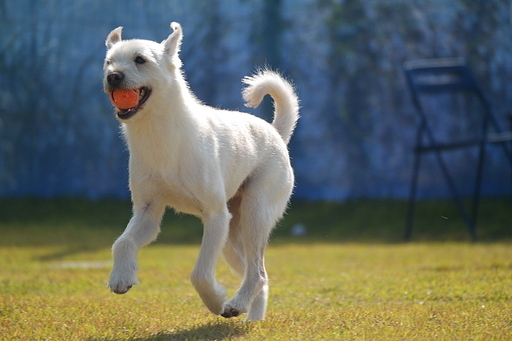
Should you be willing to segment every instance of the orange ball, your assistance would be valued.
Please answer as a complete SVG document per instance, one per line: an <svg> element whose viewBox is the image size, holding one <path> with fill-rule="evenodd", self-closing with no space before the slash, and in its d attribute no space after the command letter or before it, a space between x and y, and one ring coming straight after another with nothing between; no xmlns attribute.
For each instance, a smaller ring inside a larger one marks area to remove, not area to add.
<svg viewBox="0 0 512 341"><path fill-rule="evenodd" d="M140 89L127 89L129 90L121 89L116 89L112 91L110 98L113 105L120 109L129 109L137 106L139 102L139 97Z"/></svg>

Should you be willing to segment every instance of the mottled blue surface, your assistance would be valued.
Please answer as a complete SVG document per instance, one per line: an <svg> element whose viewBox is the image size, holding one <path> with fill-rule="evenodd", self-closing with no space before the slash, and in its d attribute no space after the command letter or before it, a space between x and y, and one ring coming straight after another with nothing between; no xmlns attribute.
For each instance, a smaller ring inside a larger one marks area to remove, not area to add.
<svg viewBox="0 0 512 341"><path fill-rule="evenodd" d="M41 196L127 197L127 152L107 97L102 91L102 65L105 52L104 41L111 29L124 25L124 38L144 38L161 41L170 33L169 22L178 20L183 26L185 35L181 55L190 85L199 98L208 104L228 109L245 110L240 93L241 79L259 66L267 64L279 69L296 84L301 101L301 119L290 146L297 179L295 198L338 200L357 198L402 198L407 196L412 162L411 152L417 120L401 70L402 61L417 58L463 56L473 68L500 116L512 109L512 31L510 2L505 0L474 1L468 0L429 1L412 0L334 1L290 0L139 1L34 0L30 1L3 1L0 10L0 196ZM484 171L484 195L510 195L512 191L510 170L499 150L489 149L489 162ZM473 129L459 117L450 118L445 110L461 107L457 101L446 101L432 105L437 124L436 130L448 137ZM472 188L474 152L447 154L458 184L466 195ZM420 182L420 196L431 198L447 196L443 180L432 160L424 160ZM251 112L267 119L271 117L271 104Z"/></svg>

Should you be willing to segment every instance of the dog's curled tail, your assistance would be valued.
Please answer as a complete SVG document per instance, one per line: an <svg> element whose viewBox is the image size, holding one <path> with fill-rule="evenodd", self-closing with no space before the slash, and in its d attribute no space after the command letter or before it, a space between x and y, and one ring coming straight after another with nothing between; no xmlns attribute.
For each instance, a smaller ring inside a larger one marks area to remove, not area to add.
<svg viewBox="0 0 512 341"><path fill-rule="evenodd" d="M254 75L243 79L243 83L247 85L242 94L247 107L258 107L265 95L269 94L273 98L274 104L274 118L272 124L279 133L286 144L288 143L290 139L299 117L299 100L294 90L293 86L276 72L264 69L258 72Z"/></svg>

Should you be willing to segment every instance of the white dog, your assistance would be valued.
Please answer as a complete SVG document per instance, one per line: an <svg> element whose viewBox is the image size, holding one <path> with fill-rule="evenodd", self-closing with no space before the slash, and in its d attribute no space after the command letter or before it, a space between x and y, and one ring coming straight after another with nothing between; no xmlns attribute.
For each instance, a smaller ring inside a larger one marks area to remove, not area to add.
<svg viewBox="0 0 512 341"><path fill-rule="evenodd" d="M182 37L182 29L178 23L171 23L173 33L162 43L144 40L121 40L122 26L111 32L106 41L108 49L104 66L104 91L112 96L115 89L135 89L139 94L138 105L128 109L117 109L116 113L130 152L129 167L129 182L133 204L133 215L124 232L115 242L112 249L114 264L108 285L113 293L124 294L137 283L136 274L138 267L136 257L139 249L154 240L159 232L161 220L167 205L178 211L198 216L204 224L203 241L191 280L204 303L212 313L232 317L248 312L247 320L260 320L264 318L268 293L267 275L264 264L264 253L271 230L284 213L294 185L294 176L286 147L298 118L299 103L292 86L276 73L265 70L243 80L246 85L242 95L250 108L258 106L266 94L270 94L275 104L274 119L272 125L250 114L215 109L202 104L191 92L180 69L181 63L178 54ZM227 293L214 277L216 263L221 251L232 269L243 278L243 283L232 299L226 300Z"/></svg>

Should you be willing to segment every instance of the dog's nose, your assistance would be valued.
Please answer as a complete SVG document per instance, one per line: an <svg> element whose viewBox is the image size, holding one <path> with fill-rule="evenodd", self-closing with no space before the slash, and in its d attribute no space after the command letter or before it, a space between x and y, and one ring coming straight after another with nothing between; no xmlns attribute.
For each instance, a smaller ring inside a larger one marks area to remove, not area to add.
<svg viewBox="0 0 512 341"><path fill-rule="evenodd" d="M124 78L124 74L121 72L113 72L107 75L107 80L109 84L109 85L114 86L119 85Z"/></svg>

